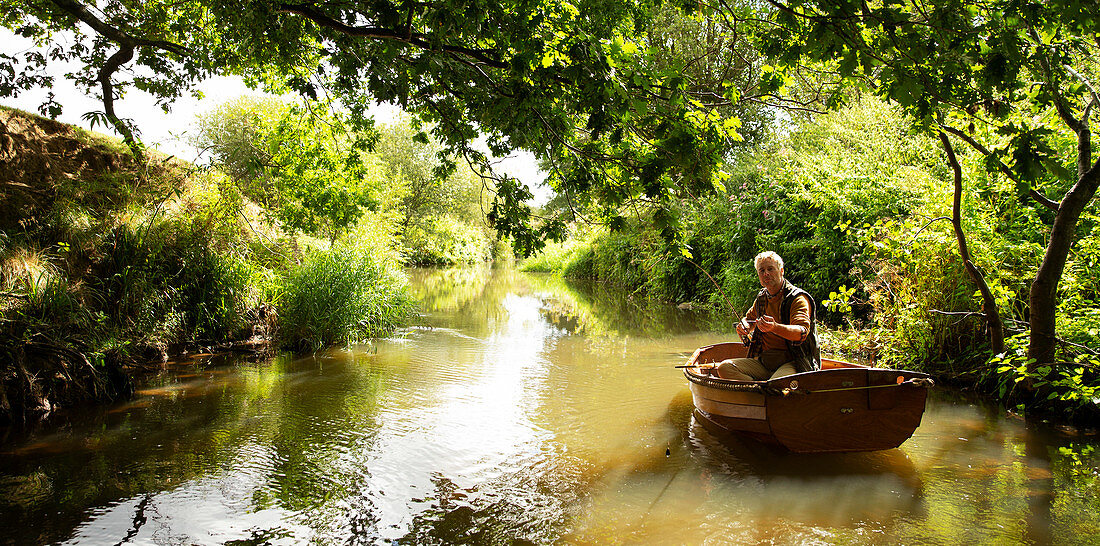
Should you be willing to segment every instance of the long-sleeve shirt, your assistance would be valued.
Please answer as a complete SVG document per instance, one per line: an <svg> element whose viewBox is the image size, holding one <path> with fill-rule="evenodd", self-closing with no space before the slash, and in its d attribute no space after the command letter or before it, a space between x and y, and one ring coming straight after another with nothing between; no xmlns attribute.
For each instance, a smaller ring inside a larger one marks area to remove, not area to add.
<svg viewBox="0 0 1100 546"><path fill-rule="evenodd" d="M808 300L804 297L796 296L791 305L789 324L802 327L803 332L801 341L805 340L810 328L810 309ZM768 332L763 332L757 329L755 335L761 336L763 350L787 350L787 341L779 335ZM765 306L764 314L772 317L778 322L782 322L780 313L782 300L781 294L767 299ZM746 319L753 320L758 318L754 304L746 314Z"/></svg>

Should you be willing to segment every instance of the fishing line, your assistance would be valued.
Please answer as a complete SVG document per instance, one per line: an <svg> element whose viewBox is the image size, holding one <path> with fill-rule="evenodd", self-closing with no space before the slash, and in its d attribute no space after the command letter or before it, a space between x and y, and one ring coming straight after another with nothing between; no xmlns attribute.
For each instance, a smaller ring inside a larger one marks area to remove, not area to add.
<svg viewBox="0 0 1100 546"><path fill-rule="evenodd" d="M708 272L688 257L681 255L686 261L694 266L698 269L712 282L727 305L735 315L738 314L738 311L733 305L728 297L722 288Z"/></svg>
<svg viewBox="0 0 1100 546"><path fill-rule="evenodd" d="M681 255L683 259L694 266L706 276L712 283L714 285L734 316L740 316L740 310L736 309L723 289L707 271L692 260L686 256ZM751 339L751 333L748 339L747 339L738 332L738 335L741 341L744 345L748 346ZM748 321L751 328L751 324L756 321Z"/></svg>

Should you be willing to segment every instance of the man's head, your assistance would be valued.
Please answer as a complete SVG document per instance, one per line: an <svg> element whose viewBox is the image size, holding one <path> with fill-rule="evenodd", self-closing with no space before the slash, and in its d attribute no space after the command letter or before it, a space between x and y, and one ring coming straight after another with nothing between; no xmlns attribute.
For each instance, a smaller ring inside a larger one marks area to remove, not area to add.
<svg viewBox="0 0 1100 546"><path fill-rule="evenodd" d="M782 258L776 253L772 251L767 251L759 254L754 258L754 264L761 286L767 289L770 294L776 294L781 290L784 283L784 268Z"/></svg>

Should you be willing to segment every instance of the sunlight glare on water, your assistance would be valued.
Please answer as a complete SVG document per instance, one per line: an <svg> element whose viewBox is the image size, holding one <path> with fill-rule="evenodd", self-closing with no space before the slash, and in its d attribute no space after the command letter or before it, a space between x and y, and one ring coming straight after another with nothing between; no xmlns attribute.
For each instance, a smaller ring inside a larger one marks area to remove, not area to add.
<svg viewBox="0 0 1100 546"><path fill-rule="evenodd" d="M546 363L540 356L547 325L538 318L538 300L509 294L502 301L506 317L498 330L484 339L470 338L442 328L425 334L441 351L423 351L410 361L412 371L423 378L416 393L401 393L418 401L413 408L395 401L394 410L383 411L383 421L378 434L380 441L364 466L379 470L367 495L374 499L381 516L379 523L383 538L398 539L410 530L419 508L432 507L434 503L421 500L435 496L444 476L447 487L468 497L475 492L479 483L497 480L531 465L551 435L531 423L529 414L537 404ZM457 500L460 505L476 506L476 497ZM377 358L386 358L382 348Z"/></svg>
<svg viewBox="0 0 1100 546"><path fill-rule="evenodd" d="M94 544L449 544L453 543L588 544L963 544L1085 544L1100 541L1100 487L1094 438L1088 433L1031 425L942 387L933 391L920 428L900 449L861 454L795 455L709 429L695 416L684 376L676 369L696 347L729 339L696 315L667 304L645 303L607 286L577 285L546 276L487 270L413 270L413 290L424 303L422 319L389 338L350 348L256 360L204 356L147 380L135 398L111 408L74 412L25 434L12 433L0 451L0 526L10 531L0 542Z"/></svg>

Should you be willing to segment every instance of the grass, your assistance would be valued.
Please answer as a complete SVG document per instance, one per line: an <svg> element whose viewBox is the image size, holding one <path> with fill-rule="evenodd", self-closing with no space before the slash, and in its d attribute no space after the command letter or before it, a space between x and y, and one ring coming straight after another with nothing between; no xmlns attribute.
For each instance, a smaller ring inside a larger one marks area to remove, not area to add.
<svg viewBox="0 0 1100 546"><path fill-rule="evenodd" d="M387 268L364 249L348 246L339 246L309 256L301 266L289 272L282 287L281 299L278 305L279 329L282 344L302 349L316 349L329 345L350 343L383 334L405 320L414 308L407 290L407 279Z"/></svg>
<svg viewBox="0 0 1100 546"><path fill-rule="evenodd" d="M562 274L567 271L587 253L591 252L591 238L572 238L560 243L549 241L542 251L522 261L518 267L521 271L530 272L546 272Z"/></svg>

